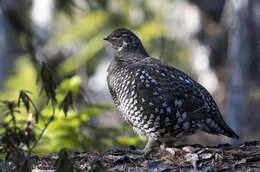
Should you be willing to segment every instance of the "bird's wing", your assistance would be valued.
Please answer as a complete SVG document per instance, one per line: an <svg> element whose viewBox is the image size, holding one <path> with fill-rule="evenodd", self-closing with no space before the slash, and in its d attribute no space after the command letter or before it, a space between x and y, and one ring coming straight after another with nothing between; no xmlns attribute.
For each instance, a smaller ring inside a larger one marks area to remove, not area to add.
<svg viewBox="0 0 260 172"><path fill-rule="evenodd" d="M209 121L207 125L214 128L206 129L210 132L217 133L218 128L223 129L218 134L223 134L228 136L235 137L237 136L228 126L224 121L213 98L207 90L202 86L184 73L173 67L165 64L154 58L150 58L142 62L136 70L137 88L138 95L140 99L147 99L145 103L147 108L150 108L150 112L154 114L162 116L168 114L167 116L171 117L171 120L176 122L180 117L184 118L189 121ZM224 129L225 132L221 133Z"/></svg>
<svg viewBox="0 0 260 172"><path fill-rule="evenodd" d="M202 90L201 87L197 87L198 83L192 79L184 73L172 67L162 63L158 60L151 58L137 68L136 72L137 77L135 78L138 80L137 84L137 88L139 96L143 98L149 97L150 102L157 105L159 107L166 107L165 102L169 106L173 107L173 109L181 111L190 112L194 112L201 110L205 108L207 96L210 96L208 99L213 98L209 94L206 90Z"/></svg>

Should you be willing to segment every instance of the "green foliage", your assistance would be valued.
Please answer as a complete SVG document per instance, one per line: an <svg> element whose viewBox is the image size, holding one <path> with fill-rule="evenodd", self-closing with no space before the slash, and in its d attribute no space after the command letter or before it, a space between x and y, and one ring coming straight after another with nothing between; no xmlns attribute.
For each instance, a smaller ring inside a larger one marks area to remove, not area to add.
<svg viewBox="0 0 260 172"><path fill-rule="evenodd" d="M104 110L108 110L114 108L114 106L109 104L85 104L83 109L76 108L72 111L69 111L69 109L64 110L63 106L56 107L56 114L52 122L46 131L46 133L40 141L40 146L35 149L35 151L41 153L54 152L58 152L62 147L66 147L74 149L83 150L89 149L95 145L95 139L89 134L89 130L96 130L89 126L85 126L91 118L101 114ZM64 100L64 94L71 90L69 101L69 105L73 96L75 98L78 93L81 80L79 76L74 76L69 79L65 79L56 90L56 94L57 102L63 102L60 104L64 104L64 101L68 95L68 93ZM52 113L53 108L51 104L50 104L41 111L42 116L46 119L50 117ZM39 125L40 129L44 126L44 122L40 120ZM67 112L67 117L63 116L63 112ZM101 145L97 143L96 149L101 147ZM38 135L40 131L36 130L36 134Z"/></svg>
<svg viewBox="0 0 260 172"><path fill-rule="evenodd" d="M149 22L144 23L140 29L140 34L141 36L142 34L141 39L144 44L148 44L149 42L150 41L154 39L155 38L161 37L161 36L165 35L164 26L162 23L157 22L153 21L149 21Z"/></svg>
<svg viewBox="0 0 260 172"><path fill-rule="evenodd" d="M32 130L32 121L29 120L25 123L17 122L17 118L16 120L17 115L20 115L20 106L19 104L18 106L16 101L9 101L5 100L1 102L1 104L3 109L2 110L6 118L7 122L3 122L0 124L2 129L0 133L0 153L4 155L6 160L11 162L11 163L15 165L15 170L20 171L30 171L30 162L28 158L30 153L26 154L25 153L25 147L26 149L30 149L32 150L34 146L32 146L33 142L36 142L34 130ZM21 101L25 102L25 107L26 109L30 107L31 102L27 102L27 100L31 100L22 90L20 94L21 95L18 101L18 103L20 99L24 99ZM9 169L9 166L5 167ZM28 111L30 110L29 108Z"/></svg>
<svg viewBox="0 0 260 172"><path fill-rule="evenodd" d="M33 93L31 96L32 100L35 100L39 91L39 87L38 89L36 83L37 73L35 67L26 55L21 57L18 57L14 64L13 70L11 74L8 78L5 83L4 88L1 92L0 96L0 100L16 100L19 95L20 90L29 90Z"/></svg>
<svg viewBox="0 0 260 172"><path fill-rule="evenodd" d="M5 121L1 123L2 128L0 135L0 153L5 155L6 160L11 162L11 163L15 164L15 171L30 171L30 156L32 152L42 137L45 131L50 124L53 120L55 115L55 107L57 103L56 96L56 82L52 73L50 69L46 63L43 63L41 66L37 81L41 80L42 84L42 90L45 94L47 98L47 103L50 101L52 105L52 111L50 116L45 120L44 120L31 98L31 97L27 94L31 92L21 90L17 101L11 101L5 100L1 101L3 107L2 112L5 117ZM64 113L66 114L69 108L73 105L72 98L72 92L68 90L68 93L60 104L60 107L62 107ZM22 121L17 122L17 115L21 115L21 109L24 108L20 105L23 103L26 112L29 117L26 123ZM37 124L40 116L43 126L36 139L33 123ZM31 113L34 109L35 113L35 120L32 120ZM27 153L24 151L28 149Z"/></svg>
<svg viewBox="0 0 260 172"><path fill-rule="evenodd" d="M86 63L93 58L94 58L97 53L104 47L104 42L99 38L103 38L105 34L103 33L101 33L99 34L88 41L88 45L87 43L84 47L83 45L80 50L74 55L70 58L66 60L58 66L58 70L61 71L63 71L65 74L74 72L77 69L83 64Z"/></svg>
<svg viewBox="0 0 260 172"><path fill-rule="evenodd" d="M87 14L83 15L78 18L75 18L72 25L64 30L64 31L55 37L54 39L58 44L59 45L67 44L68 43L81 41L85 41L97 34L98 34L101 29L107 24L108 17L106 13L103 11L96 10L92 11Z"/></svg>
<svg viewBox="0 0 260 172"><path fill-rule="evenodd" d="M140 148L141 147L143 147L146 140L144 137L142 137L135 135L131 135L127 136L120 136L113 138L114 137L106 138L101 139L102 144L109 146L109 147L114 146L120 145L121 146L127 146L134 145ZM121 131L120 129L119 131Z"/></svg>
<svg viewBox="0 0 260 172"><path fill-rule="evenodd" d="M74 111L69 111L65 120L65 118L61 111L58 111L54 119L52 124L51 124L46 132L46 134L40 142L41 146L36 148L36 151L40 153L55 152L59 151L60 148L65 147L80 151L84 150L99 149L100 151L101 144L89 133L93 130L96 130L96 128L92 126L88 123L91 118L101 114L105 110L111 109L114 106L102 104L96 104L94 105L84 105L87 107L80 111L75 109ZM50 109L45 109L42 114L49 114Z"/></svg>

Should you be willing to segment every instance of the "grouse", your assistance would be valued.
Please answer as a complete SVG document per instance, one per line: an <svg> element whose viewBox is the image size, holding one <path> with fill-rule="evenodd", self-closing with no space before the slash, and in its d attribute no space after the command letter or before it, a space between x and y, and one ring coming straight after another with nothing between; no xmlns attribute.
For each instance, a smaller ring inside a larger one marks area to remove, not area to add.
<svg viewBox="0 0 260 172"><path fill-rule="evenodd" d="M240 138L225 122L213 98L205 88L183 72L171 66L164 63L158 59L151 57L144 48L139 38L134 33L127 29L123 28L119 28L103 39L110 43L117 52L115 56L112 60L107 70L107 81L110 93L117 108L125 120L139 135L146 136L148 141L142 152L146 153L161 145L166 145L178 141L181 137L193 134L197 131L203 131L217 135L221 134L233 138Z"/></svg>

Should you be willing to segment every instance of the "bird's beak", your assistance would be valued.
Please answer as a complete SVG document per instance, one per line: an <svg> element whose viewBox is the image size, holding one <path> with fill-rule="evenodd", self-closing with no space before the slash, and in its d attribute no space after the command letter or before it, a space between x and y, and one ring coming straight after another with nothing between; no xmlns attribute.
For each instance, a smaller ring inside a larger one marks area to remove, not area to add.
<svg viewBox="0 0 260 172"><path fill-rule="evenodd" d="M108 41L108 36L107 36L102 39Z"/></svg>

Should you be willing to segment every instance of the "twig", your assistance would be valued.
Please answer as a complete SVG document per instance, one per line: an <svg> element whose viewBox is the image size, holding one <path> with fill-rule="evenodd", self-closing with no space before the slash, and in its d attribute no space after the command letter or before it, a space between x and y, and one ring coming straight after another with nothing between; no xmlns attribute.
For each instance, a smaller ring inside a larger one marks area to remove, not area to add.
<svg viewBox="0 0 260 172"><path fill-rule="evenodd" d="M30 98L29 100L33 106L36 112L37 111L38 113L38 110L36 106L32 100ZM46 122L44 118L40 115L39 115L42 120L44 123L45 125L46 123ZM40 114L40 113L39 112L39 114Z"/></svg>
<svg viewBox="0 0 260 172"><path fill-rule="evenodd" d="M51 116L48 120L41 132L35 141L33 145L29 150L26 157L25 158L22 162L20 167L24 167L23 166L29 158L33 150L37 145L39 141L43 135L48 126L54 118L55 112L55 102L52 102L53 108L53 112Z"/></svg>

